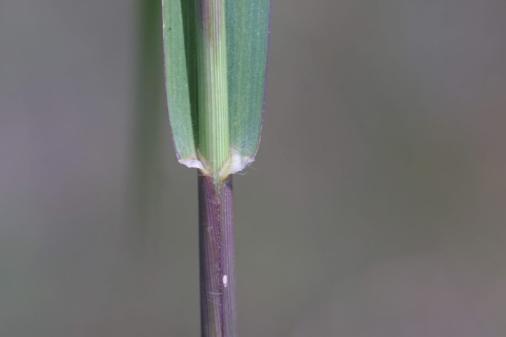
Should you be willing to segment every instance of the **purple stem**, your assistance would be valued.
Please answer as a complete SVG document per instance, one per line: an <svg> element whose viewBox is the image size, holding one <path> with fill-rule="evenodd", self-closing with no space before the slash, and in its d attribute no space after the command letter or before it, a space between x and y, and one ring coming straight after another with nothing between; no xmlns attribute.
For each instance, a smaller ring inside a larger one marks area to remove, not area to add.
<svg viewBox="0 0 506 337"><path fill-rule="evenodd" d="M227 178L223 183L215 185L213 178L199 174L198 182L199 190L199 232L201 320L202 337L235 337L236 314L235 309L234 238L233 212L233 198L232 177Z"/></svg>

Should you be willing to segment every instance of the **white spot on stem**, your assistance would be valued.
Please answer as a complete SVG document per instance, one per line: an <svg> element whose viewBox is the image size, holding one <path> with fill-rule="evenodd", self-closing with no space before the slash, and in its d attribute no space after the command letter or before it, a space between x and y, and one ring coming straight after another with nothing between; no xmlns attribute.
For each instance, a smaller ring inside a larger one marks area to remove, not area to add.
<svg viewBox="0 0 506 337"><path fill-rule="evenodd" d="M226 289L228 285L228 277L227 275L223 275L223 280L222 278L223 284L223 285Z"/></svg>

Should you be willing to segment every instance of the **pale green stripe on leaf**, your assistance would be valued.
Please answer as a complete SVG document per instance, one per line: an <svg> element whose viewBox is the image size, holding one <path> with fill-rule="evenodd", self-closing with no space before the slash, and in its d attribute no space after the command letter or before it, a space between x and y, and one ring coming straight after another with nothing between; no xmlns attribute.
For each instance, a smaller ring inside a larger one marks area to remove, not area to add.
<svg viewBox="0 0 506 337"><path fill-rule="evenodd" d="M227 45L225 13L225 0L203 0L197 5L198 12L197 17L201 20L197 20L198 89L199 123L199 142L198 147L204 167L208 173L218 179L222 169L226 164L230 156L230 147L227 72Z"/></svg>

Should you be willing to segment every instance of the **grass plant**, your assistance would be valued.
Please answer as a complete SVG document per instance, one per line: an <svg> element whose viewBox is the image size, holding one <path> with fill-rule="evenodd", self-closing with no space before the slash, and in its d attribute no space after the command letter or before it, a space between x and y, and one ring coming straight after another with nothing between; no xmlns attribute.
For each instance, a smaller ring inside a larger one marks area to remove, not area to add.
<svg viewBox="0 0 506 337"><path fill-rule="evenodd" d="M167 97L171 127L179 163L198 170L201 324L203 337L236 337L233 199L232 176L252 163L257 151L261 132L269 20L269 0L162 0L163 34Z"/></svg>

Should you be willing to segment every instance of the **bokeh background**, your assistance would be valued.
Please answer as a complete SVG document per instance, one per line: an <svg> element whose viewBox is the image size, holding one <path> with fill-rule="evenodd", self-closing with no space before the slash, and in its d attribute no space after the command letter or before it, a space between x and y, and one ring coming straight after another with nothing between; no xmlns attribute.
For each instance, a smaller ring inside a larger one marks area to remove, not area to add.
<svg viewBox="0 0 506 337"><path fill-rule="evenodd" d="M271 45L263 140L257 160L245 175L236 177L237 258L240 337L506 337L506 151L506 2L502 0L310 0L273 0ZM0 337L184 337L199 336L196 172L177 165L171 139L163 94L159 0L0 0Z"/></svg>

